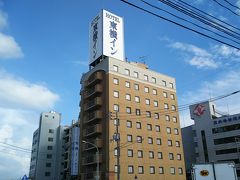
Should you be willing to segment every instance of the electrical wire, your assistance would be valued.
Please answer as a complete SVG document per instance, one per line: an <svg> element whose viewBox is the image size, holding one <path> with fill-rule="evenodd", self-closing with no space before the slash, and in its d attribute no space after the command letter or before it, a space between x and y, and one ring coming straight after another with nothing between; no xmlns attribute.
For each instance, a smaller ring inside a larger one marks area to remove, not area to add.
<svg viewBox="0 0 240 180"><path fill-rule="evenodd" d="M31 149L27 149L22 147L10 144L4 142L0 142L2 144L16 148L27 151L30 151L31 153Z"/></svg>
<svg viewBox="0 0 240 180"><path fill-rule="evenodd" d="M227 0L223 0L231 6L236 8L240 10L240 8L237 6L233 4Z"/></svg>
<svg viewBox="0 0 240 180"><path fill-rule="evenodd" d="M229 8L226 6L222 4L218 1L216 0L212 0L215 2L220 6L226 9L232 13L238 16L240 16L240 15L233 11Z"/></svg>
<svg viewBox="0 0 240 180"><path fill-rule="evenodd" d="M192 28L190 28L179 23L164 17L147 10L141 7L129 2L125 0L119 0L129 5L145 12L152 15L164 20L172 23L183 28L193 32L197 34L201 35L208 38L220 43L224 44L230 47L240 50L240 48L236 46L231 44L218 39L209 35L203 33Z"/></svg>

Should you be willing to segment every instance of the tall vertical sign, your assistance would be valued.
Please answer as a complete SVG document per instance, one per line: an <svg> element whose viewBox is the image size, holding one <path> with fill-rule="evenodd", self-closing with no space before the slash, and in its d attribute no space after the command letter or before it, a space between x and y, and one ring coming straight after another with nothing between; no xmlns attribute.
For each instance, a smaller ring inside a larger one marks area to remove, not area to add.
<svg viewBox="0 0 240 180"><path fill-rule="evenodd" d="M123 61L124 59L124 33L123 22L123 18L120 17L116 15L105 10L102 10L93 20L90 24L90 60L89 64L91 64L92 63L102 55L109 56Z"/></svg>
<svg viewBox="0 0 240 180"><path fill-rule="evenodd" d="M71 148L71 175L78 175L78 169L79 153L79 139L80 131L79 127L73 127L72 129Z"/></svg>

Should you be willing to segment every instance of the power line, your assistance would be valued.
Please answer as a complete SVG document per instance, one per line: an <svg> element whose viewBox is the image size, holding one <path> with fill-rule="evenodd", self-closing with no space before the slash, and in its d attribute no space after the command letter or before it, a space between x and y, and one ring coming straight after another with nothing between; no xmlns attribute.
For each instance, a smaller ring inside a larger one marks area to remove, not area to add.
<svg viewBox="0 0 240 180"><path fill-rule="evenodd" d="M164 20L172 23L183 28L198 34L213 40L217 42L221 43L236 49L240 50L240 48L236 46L223 41L206 34L203 33L192 28L190 28L179 23L164 17L147 10L143 8L129 2L125 0L119 0L131 6L141 10L147 13L157 17Z"/></svg>
<svg viewBox="0 0 240 180"><path fill-rule="evenodd" d="M226 6L222 4L218 1L216 0L212 0L215 2L220 6L226 9L234 14L238 16L240 16L240 15L233 11L229 8Z"/></svg>
<svg viewBox="0 0 240 180"><path fill-rule="evenodd" d="M139 0L146 4L161 11L162 11L175 17L191 24L195 26L210 32L214 34L219 36L220 37L227 39L238 44L239 44L239 42L232 39L228 37L227 37L215 32L215 31L208 29L195 23L183 18L172 13L166 10L160 8L147 2L143 0Z"/></svg>
<svg viewBox="0 0 240 180"><path fill-rule="evenodd" d="M227 0L223 0L231 6L236 8L240 10L240 8L237 6L233 4Z"/></svg>
<svg viewBox="0 0 240 180"><path fill-rule="evenodd" d="M4 142L0 142L2 144L16 148L27 151L30 151L31 153L31 149L27 149L22 147L10 144Z"/></svg>

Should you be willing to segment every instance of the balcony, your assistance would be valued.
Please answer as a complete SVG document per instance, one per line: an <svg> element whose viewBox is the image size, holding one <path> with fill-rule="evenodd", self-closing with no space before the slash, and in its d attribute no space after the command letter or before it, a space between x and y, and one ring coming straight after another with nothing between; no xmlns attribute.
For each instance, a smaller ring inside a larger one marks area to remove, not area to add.
<svg viewBox="0 0 240 180"><path fill-rule="evenodd" d="M103 90L102 85L98 84L90 88L86 91L83 93L84 100L85 99L93 97L98 94L102 92Z"/></svg>
<svg viewBox="0 0 240 180"><path fill-rule="evenodd" d="M82 174L82 178L85 180L95 180L97 175L97 172L95 171L91 171L93 172L84 173ZM104 174L100 171L100 173L99 171L100 177Z"/></svg>
<svg viewBox="0 0 240 180"><path fill-rule="evenodd" d="M97 155L89 155L84 158L83 159L82 161L83 165L87 165L96 164L99 162L100 163L102 163L102 153L101 155L100 153L99 158L98 160Z"/></svg>
<svg viewBox="0 0 240 180"><path fill-rule="evenodd" d="M97 125L92 126L84 130L83 135L87 137L90 136L95 135L101 133L102 133L102 125L101 124L97 124Z"/></svg>
<svg viewBox="0 0 240 180"><path fill-rule="evenodd" d="M98 138L92 141L88 141L91 143L95 144L98 148L102 148L103 146L103 140ZM86 151L94 149L96 149L93 145L86 143L85 143L83 147L83 150Z"/></svg>
<svg viewBox="0 0 240 180"><path fill-rule="evenodd" d="M102 111L97 110L97 111L92 112L87 115L84 119L84 123L88 123L93 122L96 120L102 119L103 117Z"/></svg>
<svg viewBox="0 0 240 180"><path fill-rule="evenodd" d="M88 80L87 82L86 80L85 86L90 87L88 86L92 86L99 82L103 79L103 73L101 72L97 72L91 76L90 77Z"/></svg>
<svg viewBox="0 0 240 180"><path fill-rule="evenodd" d="M102 101L101 97L96 97L95 99L88 101L87 102L84 106L85 111L88 111L98 107L102 105Z"/></svg>

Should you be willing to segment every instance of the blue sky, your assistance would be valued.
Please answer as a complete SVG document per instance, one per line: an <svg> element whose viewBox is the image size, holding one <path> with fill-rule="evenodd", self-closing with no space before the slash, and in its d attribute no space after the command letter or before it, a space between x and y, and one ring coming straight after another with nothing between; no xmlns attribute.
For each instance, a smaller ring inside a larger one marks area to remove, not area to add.
<svg viewBox="0 0 240 180"><path fill-rule="evenodd" d="M124 17L125 45L125 54L129 61L141 61L140 57L145 56L145 61L151 69L172 76L176 78L179 104L184 104L225 94L240 89L240 69L239 65L240 59L240 52L180 28L174 25L142 12L116 0L93 0L83 1L73 0L69 1L63 0L50 0L32 1L28 0L16 1L11 0L5 1L0 1L0 136L0 141L31 149L32 132L37 128L40 112L54 110L62 114L62 123L67 124L78 117L80 96L79 97L81 75L88 70L88 58L89 54L88 41L89 22L95 17L102 8ZM22 153L21 157L14 151L7 151L1 145L0 150L0 174L5 176L4 179L16 179L29 171L29 154ZM198 0L193 5L229 23L239 27L239 18L219 6L212 1ZM240 112L239 94L218 102L219 108L223 111L228 111L232 113ZM184 111L180 114L182 127L192 123L189 119L188 111ZM9 169L7 164L15 164L13 168ZM233 1L240 6L240 1Z"/></svg>

